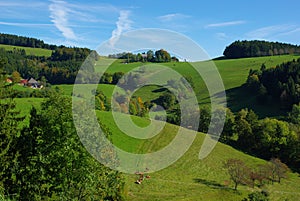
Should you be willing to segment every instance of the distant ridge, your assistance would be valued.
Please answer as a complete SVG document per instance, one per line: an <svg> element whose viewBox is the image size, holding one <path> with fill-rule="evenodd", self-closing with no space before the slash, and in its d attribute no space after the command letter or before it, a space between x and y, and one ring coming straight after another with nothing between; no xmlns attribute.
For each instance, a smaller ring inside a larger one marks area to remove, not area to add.
<svg viewBox="0 0 300 201"><path fill-rule="evenodd" d="M40 48L52 50L56 50L60 48L77 48L77 47L67 47L63 45L59 45L59 46L51 44L48 44L46 43L42 40L30 37L27 37L10 34L0 33L0 44L16 46L29 47L36 48ZM79 46L78 49L89 49L87 48L79 48Z"/></svg>
<svg viewBox="0 0 300 201"><path fill-rule="evenodd" d="M300 46L286 43L275 42L271 42L260 40L255 40L249 41L245 40L241 41L238 40L226 47L223 54L225 58L229 59L242 58L253 57L268 56L279 55L296 54L300 54Z"/></svg>

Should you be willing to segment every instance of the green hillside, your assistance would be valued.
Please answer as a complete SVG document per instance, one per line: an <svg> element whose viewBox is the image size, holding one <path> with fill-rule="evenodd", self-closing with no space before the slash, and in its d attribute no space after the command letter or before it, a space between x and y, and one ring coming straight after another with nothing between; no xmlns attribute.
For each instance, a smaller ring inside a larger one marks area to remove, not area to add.
<svg viewBox="0 0 300 201"><path fill-rule="evenodd" d="M52 52L52 50L39 48L24 47L20 46L16 46L0 44L0 48L4 48L5 50L10 51L16 49L24 49L26 53L26 55L42 56L49 57L51 56Z"/></svg>
<svg viewBox="0 0 300 201"><path fill-rule="evenodd" d="M256 189L241 185L236 193L232 188L232 183L227 186L225 184L229 177L223 167L223 162L229 158L237 158L243 160L251 167L265 163L263 160L249 156L226 145L219 143L208 157L203 160L198 159L199 151L205 135L199 133L193 144L187 153L174 164L163 170L150 174L151 178L146 180L140 185L133 183L139 178L135 175L126 175L126 183L128 200L173 200L225 200L240 200ZM173 125L167 124L162 132L158 135L148 140L140 141L129 137L125 135L114 125L111 114L104 112L98 112L97 114L100 120L111 129L113 134L112 139L115 145L127 151L138 150L138 152L149 153L156 151L167 145L173 138L177 131L178 127ZM266 185L263 189L269 191L271 200L297 200L300 190L300 186L296 184L300 182L299 175L290 173L288 179L283 180L282 184ZM150 121L138 117L134 117L138 126L147 125Z"/></svg>
<svg viewBox="0 0 300 201"><path fill-rule="evenodd" d="M258 189L256 186L255 189L246 186L239 186L238 191L234 191L232 182L228 184L229 177L226 171L223 167L223 163L226 159L233 158L237 158L244 161L250 167L254 167L260 164L264 164L265 161L248 155L221 143L217 143L216 147L208 157L203 160L198 160L198 155L205 136L204 134L199 133L191 147L177 162L163 170L154 173L150 173L151 178L144 181L141 185L135 184L138 177L137 175L125 175L126 181L126 194L128 200L147 200L151 201L156 200L168 200L172 201L179 200L191 201L196 200L222 200L226 201L231 200L241 200L250 193ZM139 140L129 137L117 128L110 112L103 112L97 111L97 115L100 121L104 123L109 128L112 133L112 139L115 145L124 150L135 153L150 153L158 150L166 146L175 137L178 127L167 123L165 127L159 134L152 138L147 140ZM294 173L290 173L287 179L283 179L281 183L267 184L261 188L269 193L271 201L292 200L297 200L299 196L300 188L299 184L300 178L298 174ZM16 98L17 108L24 114L28 114L32 104L38 108L43 99L33 98ZM142 127L146 126L150 123L148 119L132 116L135 123Z"/></svg>
<svg viewBox="0 0 300 201"><path fill-rule="evenodd" d="M286 111L281 111L277 104L272 104L261 106L256 103L255 97L252 97L240 87L246 82L250 69L259 69L263 63L268 68L274 67L284 62L299 58L297 55L282 55L280 56L273 56L250 58L219 60L213 61L218 69L223 81L226 91L227 100L228 106L232 111L236 112L243 108L252 108L260 117L273 116L278 116L286 114ZM168 63L163 63L158 65L167 66L177 71L183 76L190 76L195 84L194 90L198 99L198 102L203 105L210 104L209 99L209 95L204 82L198 75L189 63L183 62L176 63L172 62ZM128 72L140 66L147 65L149 63L142 63L138 62L125 64L121 60L117 60L111 65L110 65L106 72L110 73L119 72ZM143 101L152 100L158 97L160 93L152 92L159 88L152 86L144 87L136 92L137 95L142 97ZM104 67L100 65L101 61L99 61L95 68L97 72L101 72Z"/></svg>

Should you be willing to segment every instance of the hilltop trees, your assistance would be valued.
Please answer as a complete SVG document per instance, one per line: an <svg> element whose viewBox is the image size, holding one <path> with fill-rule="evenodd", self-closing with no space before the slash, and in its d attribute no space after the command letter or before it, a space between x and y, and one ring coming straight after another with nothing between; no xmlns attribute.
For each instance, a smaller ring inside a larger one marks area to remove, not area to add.
<svg viewBox="0 0 300 201"><path fill-rule="evenodd" d="M170 53L163 49L161 49L154 52L152 50L148 50L145 54L145 52L141 54L142 53L133 54L135 53L126 53L126 52L118 54L110 55L109 56L110 58L123 59L125 63L140 62L158 62L156 63L175 61L179 61L175 56L171 57Z"/></svg>
<svg viewBox="0 0 300 201"><path fill-rule="evenodd" d="M26 37L19 36L15 35L7 34L0 33L0 44L12 45L17 46L21 46L37 48L42 48L54 50L58 47L54 45L45 44L44 41L38 39Z"/></svg>
<svg viewBox="0 0 300 201"><path fill-rule="evenodd" d="M244 40L245 41L236 41L225 48L223 55L227 58L231 59L240 58L250 57L269 56L277 55L290 54L299 54L300 52L300 46L283 43L275 42L260 41L256 40L252 41L248 41Z"/></svg>

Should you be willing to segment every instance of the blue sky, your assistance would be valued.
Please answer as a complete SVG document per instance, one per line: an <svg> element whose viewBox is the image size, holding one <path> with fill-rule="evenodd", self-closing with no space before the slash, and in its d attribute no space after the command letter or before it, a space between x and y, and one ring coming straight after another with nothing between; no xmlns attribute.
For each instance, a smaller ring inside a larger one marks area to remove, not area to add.
<svg viewBox="0 0 300 201"><path fill-rule="evenodd" d="M63 44L69 46L74 46L87 47L94 49L100 44L114 36L119 35L127 31L143 28L159 28L166 29L178 32L187 36L196 42L208 53L210 57L214 57L222 55L224 48L232 42L236 40L241 40L245 39L249 40L256 39L285 42L296 44L300 44L300 21L299 14L300 0L280 1L264 1L260 0L246 1L220 1L212 0L208 1L192 0L165 0L161 1L155 0L150 1L132 0L120 1L122 0L94 0L90 1L76 0L52 0L48 1L28 0L8 1L0 0L0 32L39 38L48 43L55 44Z"/></svg>

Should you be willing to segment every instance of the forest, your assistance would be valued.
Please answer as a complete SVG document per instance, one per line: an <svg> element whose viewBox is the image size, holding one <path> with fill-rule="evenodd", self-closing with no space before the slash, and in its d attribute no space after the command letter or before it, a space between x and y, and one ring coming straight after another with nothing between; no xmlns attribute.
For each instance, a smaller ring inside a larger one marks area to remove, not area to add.
<svg viewBox="0 0 300 201"><path fill-rule="evenodd" d="M42 48L47 49L54 50L58 48L56 45L50 45L43 42L45 41L37 39L26 37L9 34L0 33L0 44L3 44L17 46L31 47L36 48Z"/></svg>
<svg viewBox="0 0 300 201"><path fill-rule="evenodd" d="M289 44L276 42L261 41L257 40L249 41L245 40L241 41L238 40L226 47L223 53L224 57L228 59L244 58L249 57L271 56L277 55L294 54L300 54L300 46L296 45Z"/></svg>
<svg viewBox="0 0 300 201"><path fill-rule="evenodd" d="M282 109L292 109L293 105L299 103L300 99L300 59L284 63L283 63L273 68L266 68L263 63L260 70L250 70L245 87L252 93L257 95L257 100L259 104L267 104L271 101L279 103Z"/></svg>

